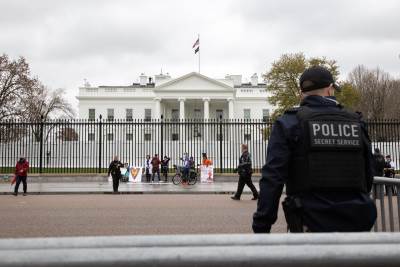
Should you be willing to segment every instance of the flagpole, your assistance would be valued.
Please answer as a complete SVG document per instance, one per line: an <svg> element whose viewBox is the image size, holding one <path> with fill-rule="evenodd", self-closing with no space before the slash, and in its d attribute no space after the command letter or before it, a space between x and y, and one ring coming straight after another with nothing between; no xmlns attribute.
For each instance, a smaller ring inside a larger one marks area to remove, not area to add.
<svg viewBox="0 0 400 267"><path fill-rule="evenodd" d="M202 49L199 49L198 61L199 63L199 71L198 71L200 74L200 55L201 51L200 50ZM200 48L200 36L198 33L199 46Z"/></svg>

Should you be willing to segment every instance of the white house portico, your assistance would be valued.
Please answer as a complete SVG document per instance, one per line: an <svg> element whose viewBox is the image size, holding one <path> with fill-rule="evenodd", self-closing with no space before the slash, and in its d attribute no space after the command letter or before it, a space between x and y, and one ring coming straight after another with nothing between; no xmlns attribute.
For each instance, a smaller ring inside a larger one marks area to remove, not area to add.
<svg viewBox="0 0 400 267"><path fill-rule="evenodd" d="M252 75L250 83L242 83L241 75L228 75L223 79L213 79L199 73L193 72L172 80L169 75L160 74L154 77L140 76L140 83L135 83L129 86L103 86L93 87L88 84L80 88L78 97L79 103L79 117L87 119L95 119L101 114L103 118L114 119L160 119L162 114L166 119L212 119L221 117L225 119L261 119L269 116L273 109L267 100L268 95L265 89L266 85L258 82L257 74Z"/></svg>

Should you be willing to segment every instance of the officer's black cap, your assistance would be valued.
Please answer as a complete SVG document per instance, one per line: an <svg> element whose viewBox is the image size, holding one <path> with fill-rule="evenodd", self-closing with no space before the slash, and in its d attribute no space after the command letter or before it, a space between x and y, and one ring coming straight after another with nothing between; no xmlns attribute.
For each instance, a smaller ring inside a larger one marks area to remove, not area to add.
<svg viewBox="0 0 400 267"><path fill-rule="evenodd" d="M333 84L333 86L336 90L340 91L340 87L336 84L330 71L325 68L321 66L314 66L309 68L304 71L300 78L300 87L303 93L304 92L305 92L323 88L327 87L331 84Z"/></svg>

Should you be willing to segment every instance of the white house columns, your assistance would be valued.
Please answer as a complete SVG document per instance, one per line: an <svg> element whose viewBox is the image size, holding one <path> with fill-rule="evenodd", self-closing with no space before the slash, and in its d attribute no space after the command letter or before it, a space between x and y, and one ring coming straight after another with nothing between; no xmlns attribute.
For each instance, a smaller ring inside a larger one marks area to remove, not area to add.
<svg viewBox="0 0 400 267"><path fill-rule="evenodd" d="M210 118L209 113L209 106L210 98L206 97L204 99L203 97L204 109L204 120L208 120Z"/></svg>
<svg viewBox="0 0 400 267"><path fill-rule="evenodd" d="M229 118L230 120L234 119L234 105L233 98L229 98L227 99L228 101L228 112Z"/></svg>
<svg viewBox="0 0 400 267"><path fill-rule="evenodd" d="M160 119L161 117L160 111L161 109L161 98L157 97L155 99L154 97L155 105L155 115L154 113L155 119Z"/></svg>
<svg viewBox="0 0 400 267"><path fill-rule="evenodd" d="M179 108L180 120L184 120L185 118L185 98L178 98L179 104Z"/></svg>

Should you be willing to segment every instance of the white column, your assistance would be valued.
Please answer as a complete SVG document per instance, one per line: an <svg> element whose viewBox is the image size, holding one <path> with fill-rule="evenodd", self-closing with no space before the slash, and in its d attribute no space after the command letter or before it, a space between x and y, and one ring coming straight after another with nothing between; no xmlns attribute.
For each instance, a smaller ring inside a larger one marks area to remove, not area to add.
<svg viewBox="0 0 400 267"><path fill-rule="evenodd" d="M155 119L160 119L161 117L160 110L161 112L161 106L160 101L161 103L161 98L158 97L154 98L155 104L155 115L154 113Z"/></svg>
<svg viewBox="0 0 400 267"><path fill-rule="evenodd" d="M229 98L227 99L228 101L228 109L229 119L234 119L234 105L233 98Z"/></svg>
<svg viewBox="0 0 400 267"><path fill-rule="evenodd" d="M180 115L180 120L184 120L185 118L185 98L178 98L178 100L180 104L180 109L179 107Z"/></svg>
<svg viewBox="0 0 400 267"><path fill-rule="evenodd" d="M181 98L183 97L179 98L178 97L179 105L180 117L180 121L183 121L185 118L185 98ZM184 135L184 127L182 123L180 126L180 132L179 136L180 138L180 142L184 142L182 141L185 140L186 137L182 136ZM184 151L180 151L181 156L183 152Z"/></svg>
<svg viewBox="0 0 400 267"><path fill-rule="evenodd" d="M204 99L203 97L204 109L204 119L206 122L209 118L209 106L210 98L206 97Z"/></svg>

